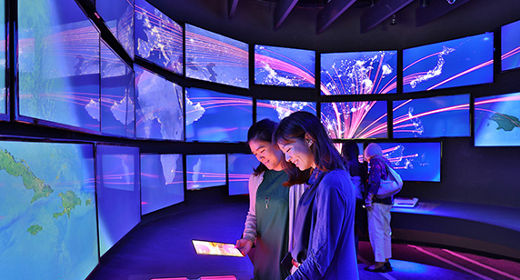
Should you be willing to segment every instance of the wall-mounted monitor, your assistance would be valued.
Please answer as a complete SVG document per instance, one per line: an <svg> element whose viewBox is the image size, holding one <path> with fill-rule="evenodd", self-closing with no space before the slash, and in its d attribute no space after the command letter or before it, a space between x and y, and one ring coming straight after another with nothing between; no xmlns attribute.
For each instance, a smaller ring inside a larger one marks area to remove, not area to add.
<svg viewBox="0 0 520 280"><path fill-rule="evenodd" d="M184 186L182 154L141 154L141 207L143 215L184 201Z"/></svg>
<svg viewBox="0 0 520 280"><path fill-rule="evenodd" d="M461 95L455 95L403 100L393 102L393 134L394 138L415 138L456 137L467 137L471 136L470 127L470 114L469 109L470 97L468 93Z"/></svg>
<svg viewBox="0 0 520 280"><path fill-rule="evenodd" d="M397 78L397 51L372 51L370 52L361 52L331 53L321 54L321 82L320 89L322 95L347 95L370 94L383 94L396 92Z"/></svg>
<svg viewBox="0 0 520 280"><path fill-rule="evenodd" d="M29 122L44 121L39 123L62 126L75 129L99 132L100 128L99 63L99 33L74 0L53 1L47 0L19 0L18 5L18 62L19 68L18 119Z"/></svg>
<svg viewBox="0 0 520 280"><path fill-rule="evenodd" d="M65 279L85 279L98 263L98 248L96 218L95 179L93 146L88 144L38 143L0 141L0 238L1 242L0 261L1 279L40 279L44 280Z"/></svg>
<svg viewBox="0 0 520 280"><path fill-rule="evenodd" d="M520 20L512 23L505 25L501 27L501 55L502 71L518 68L520 67Z"/></svg>
<svg viewBox="0 0 520 280"><path fill-rule="evenodd" d="M292 113L298 111L304 111L309 112L315 115L317 114L316 109L316 102L296 101L288 101L266 100L257 100L256 105L256 120L259 121L265 118L278 122Z"/></svg>
<svg viewBox="0 0 520 280"><path fill-rule="evenodd" d="M243 154L235 153L233 154L228 154L228 173L229 195L236 195L247 194L249 193L248 186L249 178L253 171L259 164L259 162L254 155L250 154Z"/></svg>
<svg viewBox="0 0 520 280"><path fill-rule="evenodd" d="M134 57L134 0L96 0L95 2L97 11L103 20L105 24L114 36L123 47L129 56L132 58Z"/></svg>
<svg viewBox="0 0 520 280"><path fill-rule="evenodd" d="M520 146L520 93L512 93L510 94L498 95L485 97L475 98L474 103L474 141L475 146Z"/></svg>
<svg viewBox="0 0 520 280"><path fill-rule="evenodd" d="M193 190L217 186L224 186L226 183L226 154L221 154L217 155L186 155L187 190Z"/></svg>
<svg viewBox="0 0 520 280"><path fill-rule="evenodd" d="M399 143L378 143L381 147L383 151L383 155L389 160L394 170L398 172L404 181L417 181L440 182L441 174L441 142L411 143L397 142Z"/></svg>
<svg viewBox="0 0 520 280"><path fill-rule="evenodd" d="M136 55L163 68L178 74L183 74L183 30L182 26L172 20L156 8L144 0L135 0L135 51Z"/></svg>
<svg viewBox="0 0 520 280"><path fill-rule="evenodd" d="M99 241L100 257L104 254L136 225L140 222L141 216L139 178L139 149L135 147L129 147L102 145L97 145L96 149L97 191L99 235Z"/></svg>
<svg viewBox="0 0 520 280"><path fill-rule="evenodd" d="M186 76L191 78L223 84L244 88L249 88L249 59L248 44L238 41L222 35L205 30L186 23L185 39L186 55Z"/></svg>
<svg viewBox="0 0 520 280"><path fill-rule="evenodd" d="M241 96L221 93L205 89L195 88L187 88L185 100L186 102L186 141L232 142L247 141L247 132L252 123L253 118L252 113L252 98Z"/></svg>
<svg viewBox="0 0 520 280"><path fill-rule="evenodd" d="M363 163L364 159L363 155L364 149L364 143L360 142L356 142L356 144L358 148L359 153L358 156L358 161L361 163ZM342 150L344 143L340 142L336 142L338 143L334 143L334 145L338 152L342 155Z"/></svg>
<svg viewBox="0 0 520 280"><path fill-rule="evenodd" d="M101 41L100 47L101 67L100 87L101 97L101 134L133 138L135 137L135 93L134 72L131 66L127 65L112 49L107 46L105 42Z"/></svg>
<svg viewBox="0 0 520 280"><path fill-rule="evenodd" d="M136 107L136 137L146 139L179 140L184 140L183 96L182 87L169 81L162 77L139 66L134 66L135 72Z"/></svg>
<svg viewBox="0 0 520 280"><path fill-rule="evenodd" d="M407 49L403 50L403 92L409 92L426 91L436 89L473 85L493 82L493 33L485 33L483 34L427 45Z"/></svg>
<svg viewBox="0 0 520 280"><path fill-rule="evenodd" d="M259 45L255 45L255 84L291 87L296 87L313 88L315 85L315 51L290 48L279 47Z"/></svg>
<svg viewBox="0 0 520 280"><path fill-rule="evenodd" d="M1 115L7 114L7 107L8 109L6 94L6 69L7 65L6 54L6 46L5 42L7 42L5 26L5 0L1 0L0 3L0 40L3 44L0 44L0 77L5 77L0 80L0 120L5 118Z"/></svg>
<svg viewBox="0 0 520 280"><path fill-rule="evenodd" d="M354 102L341 102L321 103L321 120L331 139L375 138L387 138L387 103L384 101L356 101Z"/></svg>

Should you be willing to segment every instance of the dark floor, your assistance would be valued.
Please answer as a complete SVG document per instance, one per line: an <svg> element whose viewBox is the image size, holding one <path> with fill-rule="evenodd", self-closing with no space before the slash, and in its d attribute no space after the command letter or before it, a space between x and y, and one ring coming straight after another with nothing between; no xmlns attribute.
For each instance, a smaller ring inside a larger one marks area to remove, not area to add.
<svg viewBox="0 0 520 280"><path fill-rule="evenodd" d="M233 243L240 237L248 204L242 199L230 199L218 205L210 205L203 203L175 206L144 217L142 222L102 257L100 264L88 279L92 280L109 279L148 280L154 278L186 277L190 279L196 279L202 276L235 275L237 279L252 279L252 266L248 258L196 255L191 242L194 239ZM394 244L392 265L395 271L387 273L371 273L362 269L370 263L372 256L369 242L360 242L359 271L360 279L472 279L511 279L520 280L520 263L507 260L496 259L443 249L403 244Z"/></svg>

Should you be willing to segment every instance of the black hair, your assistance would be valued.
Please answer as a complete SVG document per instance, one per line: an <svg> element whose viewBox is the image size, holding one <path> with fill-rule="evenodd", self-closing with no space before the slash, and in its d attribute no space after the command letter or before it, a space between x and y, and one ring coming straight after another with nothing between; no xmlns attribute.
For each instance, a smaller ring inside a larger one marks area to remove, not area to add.
<svg viewBox="0 0 520 280"><path fill-rule="evenodd" d="M275 122L269 119L262 119L251 126L248 131L248 136L247 140L248 142L252 140L258 140L267 142L271 143L273 134L275 130L278 123ZM253 174L256 176L268 170L268 169L264 164L261 163L253 170Z"/></svg>
<svg viewBox="0 0 520 280"><path fill-rule="evenodd" d="M343 143L342 144L341 154L345 161L347 166L348 166L353 162L358 162L359 152L359 148L356 142L350 140Z"/></svg>
<svg viewBox="0 0 520 280"><path fill-rule="evenodd" d="M298 138L304 141L306 133L312 138L313 144L309 147L314 156L315 163L318 169L325 171L330 171L338 169L345 169L343 163L342 159L326 132L324 127L316 116L308 112L301 111L293 113L281 121L273 135L273 143L285 142L289 143L293 141L292 138ZM304 183L309 179L311 169L303 171L295 172L287 172L289 175L288 185Z"/></svg>

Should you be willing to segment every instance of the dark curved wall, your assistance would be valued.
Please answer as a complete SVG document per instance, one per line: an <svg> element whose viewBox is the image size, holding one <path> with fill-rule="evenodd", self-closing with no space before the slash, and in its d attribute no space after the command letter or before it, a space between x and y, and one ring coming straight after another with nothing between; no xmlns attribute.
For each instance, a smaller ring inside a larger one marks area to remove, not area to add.
<svg viewBox="0 0 520 280"><path fill-rule="evenodd" d="M420 27L415 27L415 11L419 6L419 1L415 1L396 15L397 24L391 25L389 19L374 29L362 34L360 30L360 17L367 8L357 3L321 34L316 33L316 18L319 8L313 7L296 7L278 30L273 29L273 17L276 3L257 0L239 0L236 12L230 19L227 15L227 0L212 1L196 0L151 0L149 1L176 21L189 23L252 44L264 44L317 50L323 52L393 49L400 49L430 43L458 38L490 31L499 31L500 26L520 19L520 6L516 0L473 0L444 16L430 23ZM407 182L401 194L405 196L415 196L423 200L438 200L515 207L520 207L520 185L517 174L520 170L520 147L488 148L473 148L473 138L444 138L443 143L441 183L429 183ZM520 70L503 73L496 71L495 80L492 84L452 89L438 90L432 94L472 93L474 97L520 91ZM258 97L270 98L286 91L292 100L299 90L252 86L250 91L253 96ZM414 96L426 96L432 93L419 93ZM394 95L387 98L393 99L405 95ZM308 96L308 91L301 95Z"/></svg>

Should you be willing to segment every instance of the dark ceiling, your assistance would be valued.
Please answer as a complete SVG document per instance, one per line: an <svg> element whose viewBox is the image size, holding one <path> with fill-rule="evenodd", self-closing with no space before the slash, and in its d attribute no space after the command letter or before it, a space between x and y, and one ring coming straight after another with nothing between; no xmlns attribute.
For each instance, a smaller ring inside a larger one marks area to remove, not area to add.
<svg viewBox="0 0 520 280"><path fill-rule="evenodd" d="M350 0L148 0L171 18L181 23L189 23L248 43L284 46L325 51L335 51L397 49L446 40L498 30L501 25L520 19L520 0Z"/></svg>

